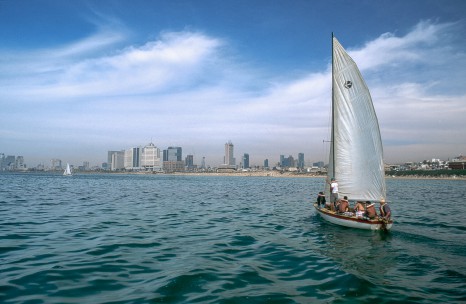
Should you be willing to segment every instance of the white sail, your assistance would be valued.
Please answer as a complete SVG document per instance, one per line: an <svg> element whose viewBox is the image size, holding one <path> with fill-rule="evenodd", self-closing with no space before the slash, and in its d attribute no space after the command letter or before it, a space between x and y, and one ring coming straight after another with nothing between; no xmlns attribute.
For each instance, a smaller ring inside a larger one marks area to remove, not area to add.
<svg viewBox="0 0 466 304"><path fill-rule="evenodd" d="M328 183L331 177L335 177L339 185L339 197L346 195L350 200L377 201L386 198L386 189L384 173L383 151L378 122L369 91L360 73L356 64L337 40L333 37L333 88L332 133L328 174ZM328 194L329 189L328 184L326 188Z"/></svg>
<svg viewBox="0 0 466 304"><path fill-rule="evenodd" d="M67 165L65 170L63 174L63 175L68 176L68 175L72 175L71 169L69 164L67 162Z"/></svg>

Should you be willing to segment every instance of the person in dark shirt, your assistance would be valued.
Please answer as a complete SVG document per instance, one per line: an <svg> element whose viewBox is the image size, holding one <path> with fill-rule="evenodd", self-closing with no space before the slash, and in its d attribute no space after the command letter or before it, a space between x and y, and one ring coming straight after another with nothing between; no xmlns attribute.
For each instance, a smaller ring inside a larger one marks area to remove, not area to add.
<svg viewBox="0 0 466 304"><path fill-rule="evenodd" d="M323 192L319 192L317 199L317 203L319 208L321 208L321 204L324 208L326 203L325 194L324 196Z"/></svg>
<svg viewBox="0 0 466 304"><path fill-rule="evenodd" d="M382 199L380 201L380 208L379 206L380 215L382 218L386 220L390 220L391 215L391 211L389 205L384 201L386 200Z"/></svg>

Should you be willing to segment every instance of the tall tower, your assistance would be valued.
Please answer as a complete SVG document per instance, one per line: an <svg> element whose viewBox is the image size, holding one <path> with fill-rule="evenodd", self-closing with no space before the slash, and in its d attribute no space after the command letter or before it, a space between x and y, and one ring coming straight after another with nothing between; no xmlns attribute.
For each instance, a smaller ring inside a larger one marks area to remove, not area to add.
<svg viewBox="0 0 466 304"><path fill-rule="evenodd" d="M303 169L304 167L304 153L299 153L298 156L298 168Z"/></svg>
<svg viewBox="0 0 466 304"><path fill-rule="evenodd" d="M248 169L249 167L249 155L248 153L244 153L243 160L243 167L244 169Z"/></svg>
<svg viewBox="0 0 466 304"><path fill-rule="evenodd" d="M193 155L187 155L185 159L185 166L189 169L193 169L194 167L194 159Z"/></svg>
<svg viewBox="0 0 466 304"><path fill-rule="evenodd" d="M204 156L202 159L201 165L201 169L206 169L205 158Z"/></svg>
<svg viewBox="0 0 466 304"><path fill-rule="evenodd" d="M234 150L234 146L230 140L228 143L225 143L225 153L224 164L227 165L231 166L235 166Z"/></svg>

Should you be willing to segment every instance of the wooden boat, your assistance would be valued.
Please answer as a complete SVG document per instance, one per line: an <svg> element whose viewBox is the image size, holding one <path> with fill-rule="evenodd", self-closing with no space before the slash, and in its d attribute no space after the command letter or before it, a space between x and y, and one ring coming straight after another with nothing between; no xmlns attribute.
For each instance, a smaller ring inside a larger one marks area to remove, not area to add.
<svg viewBox="0 0 466 304"><path fill-rule="evenodd" d="M351 203L358 201L376 203L386 199L386 191L382 144L378 122L369 90L356 64L332 33L332 122L328 172L325 191L326 201L330 202L330 182L333 177L338 181L339 198L347 196ZM326 208L320 208L315 204L315 209L325 220L338 225L355 228L375 230L382 229L390 229L393 224L392 220L385 220L377 218L372 220L364 217L358 217L353 213L349 212L343 213L334 212Z"/></svg>

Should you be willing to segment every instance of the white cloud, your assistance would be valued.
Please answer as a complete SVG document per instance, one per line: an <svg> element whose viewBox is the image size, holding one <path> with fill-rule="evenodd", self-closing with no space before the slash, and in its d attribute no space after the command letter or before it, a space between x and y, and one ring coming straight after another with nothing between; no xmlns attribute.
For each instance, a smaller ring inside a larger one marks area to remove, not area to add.
<svg viewBox="0 0 466 304"><path fill-rule="evenodd" d="M105 48L121 42L123 35L115 33L106 41L97 42L99 35L55 50L49 50L48 54L59 54L59 65L47 56L35 58L40 64L29 66L27 73L14 71L11 67L17 64L24 67L30 60L23 56L0 64L0 71L5 72L0 83L2 108L9 114L0 123L4 144L27 142L27 138L58 144L57 136L67 139L67 144L96 150L104 158L105 150L126 148L131 145L145 144L151 138L162 147L175 144L187 147L221 162L224 142L231 139L239 149L236 156L247 151L258 164L262 161L253 155L267 156L272 161L281 154L296 154L303 151L313 161L328 159L322 152L322 140L328 137L330 105L330 71L315 71L301 77L286 79L287 75L265 75L261 68L245 64L239 56L229 56L225 49L230 46L226 41L197 32L164 32L159 39L139 45L129 45L115 52L102 52ZM422 151L421 147L426 147L425 156L447 157L452 153L465 153L466 146L460 132L465 130L466 98L461 78L450 81L443 76L447 73L464 74L462 69L466 64L464 51L452 42L451 31L461 25L422 22L404 36L386 33L360 48L348 51L361 68L371 90L380 122L387 161L403 160L412 151ZM450 56L454 56L456 63L448 63ZM218 145L214 156L208 152ZM448 86L455 89L445 91Z"/></svg>

